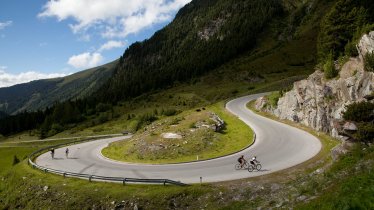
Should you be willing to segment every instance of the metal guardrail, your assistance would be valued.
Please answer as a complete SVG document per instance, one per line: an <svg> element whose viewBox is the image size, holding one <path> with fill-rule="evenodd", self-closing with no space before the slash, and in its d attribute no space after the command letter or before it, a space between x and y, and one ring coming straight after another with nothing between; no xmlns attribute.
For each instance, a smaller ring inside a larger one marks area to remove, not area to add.
<svg viewBox="0 0 374 210"><path fill-rule="evenodd" d="M40 149L36 151L29 155L28 159L28 163L32 168L41 170L46 173L48 172L51 173L60 175L64 177L69 177L84 178L90 181L97 180L115 182L120 182L124 185L127 183L138 183L157 184L161 184L165 185L167 184L181 186L187 186L187 184L180 182L167 179L141 179L135 178L113 177L108 177L89 174L85 174L63 171L49 168L36 164L33 160L38 156L45 152L49 151L53 148L58 148L64 146L71 145L88 141L93 139L86 139L84 140L80 140L67 143L58 144Z"/></svg>

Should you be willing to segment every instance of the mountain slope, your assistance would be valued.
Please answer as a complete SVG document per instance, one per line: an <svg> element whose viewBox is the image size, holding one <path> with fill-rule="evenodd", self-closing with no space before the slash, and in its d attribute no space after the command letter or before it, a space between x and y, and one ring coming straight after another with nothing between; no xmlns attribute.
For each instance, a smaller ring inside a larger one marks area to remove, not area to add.
<svg viewBox="0 0 374 210"><path fill-rule="evenodd" d="M4 88L0 88L0 111L10 114L15 114L24 111L33 111L47 107L58 101L64 101L73 98L81 98L90 95L95 91L110 77L118 61L113 61L113 62L94 68L79 72L75 74L60 78L41 80L34 81L27 83Z"/></svg>
<svg viewBox="0 0 374 210"><path fill-rule="evenodd" d="M172 23L156 33L148 40L131 45L121 57L113 77L99 90L99 97L109 99L113 102L139 95L145 92L170 86L177 81L184 81L203 74L226 62L232 58L254 47L258 36L265 28L272 18L279 18L284 12L281 1L277 0L194 0L179 11Z"/></svg>

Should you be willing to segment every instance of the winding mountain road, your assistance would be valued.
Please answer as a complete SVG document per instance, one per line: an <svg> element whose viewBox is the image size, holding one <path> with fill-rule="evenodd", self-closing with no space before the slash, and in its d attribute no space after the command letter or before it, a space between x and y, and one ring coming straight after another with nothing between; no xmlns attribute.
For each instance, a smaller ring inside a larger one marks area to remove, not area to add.
<svg viewBox="0 0 374 210"><path fill-rule="evenodd" d="M255 143L250 147L242 151L235 154L211 160L188 163L160 165L155 165L123 163L106 159L101 154L101 150L110 143L119 140L129 138L128 136L117 137L83 143L69 147L70 153L70 159L65 158L65 148L56 149L55 154L55 159L51 159L50 153L45 153L37 158L36 163L42 166L58 170L104 176L134 178L165 179L169 179L186 183L196 183L200 182L200 177L203 177L203 182L215 182L232 180L258 176L271 173L297 165L308 160L316 155L321 150L321 143L317 138L306 132L282 123L277 122L258 115L247 109L245 104L265 94L256 94L232 100L225 105L227 109L238 117L253 129L257 137ZM237 159L242 153L247 158L256 155L263 167L262 171L249 173L247 170L235 170L233 166L237 163Z"/></svg>

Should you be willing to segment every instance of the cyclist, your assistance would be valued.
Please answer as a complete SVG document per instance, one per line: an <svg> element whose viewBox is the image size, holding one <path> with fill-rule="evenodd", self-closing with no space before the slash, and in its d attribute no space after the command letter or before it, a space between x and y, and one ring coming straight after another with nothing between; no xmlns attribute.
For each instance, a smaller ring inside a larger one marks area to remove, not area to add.
<svg viewBox="0 0 374 210"><path fill-rule="evenodd" d="M65 151L66 157L68 160L69 150L67 147Z"/></svg>
<svg viewBox="0 0 374 210"><path fill-rule="evenodd" d="M239 161L241 167L242 169L245 163L244 155L241 155L238 159L238 163Z"/></svg>
<svg viewBox="0 0 374 210"><path fill-rule="evenodd" d="M253 166L257 165L255 164L258 163L257 159L256 158L258 157L254 156L250 161L250 162Z"/></svg>
<svg viewBox="0 0 374 210"><path fill-rule="evenodd" d="M52 147L51 152L52 159L54 159L55 149L53 148Z"/></svg>

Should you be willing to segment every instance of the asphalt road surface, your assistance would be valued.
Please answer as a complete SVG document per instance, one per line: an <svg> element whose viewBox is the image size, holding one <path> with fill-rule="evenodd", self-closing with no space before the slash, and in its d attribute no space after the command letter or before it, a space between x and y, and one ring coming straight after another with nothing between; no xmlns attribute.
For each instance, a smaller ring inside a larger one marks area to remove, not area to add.
<svg viewBox="0 0 374 210"><path fill-rule="evenodd" d="M297 165L314 157L321 150L321 143L317 138L306 132L290 126L265 118L254 113L246 108L246 104L250 101L255 99L265 94L256 94L235 99L227 103L226 108L238 117L253 129L257 136L254 144L250 147L242 151L235 154L211 160L188 163L176 164L156 165L125 163L114 161L104 158L101 154L101 150L110 143L119 140L129 138L129 136L124 136L105 139L69 146L69 158L65 158L65 151L66 147L55 150L55 159L52 159L49 152L41 155L37 158L36 163L42 166L58 170L63 170L69 172L82 173L103 176L131 178L164 179L169 179L186 183L199 183L202 176L203 182L216 182L240 179L268 174ZM262 171L249 172L246 170L235 170L234 166L237 162L238 157L243 154L247 160L255 154L262 165Z"/></svg>

